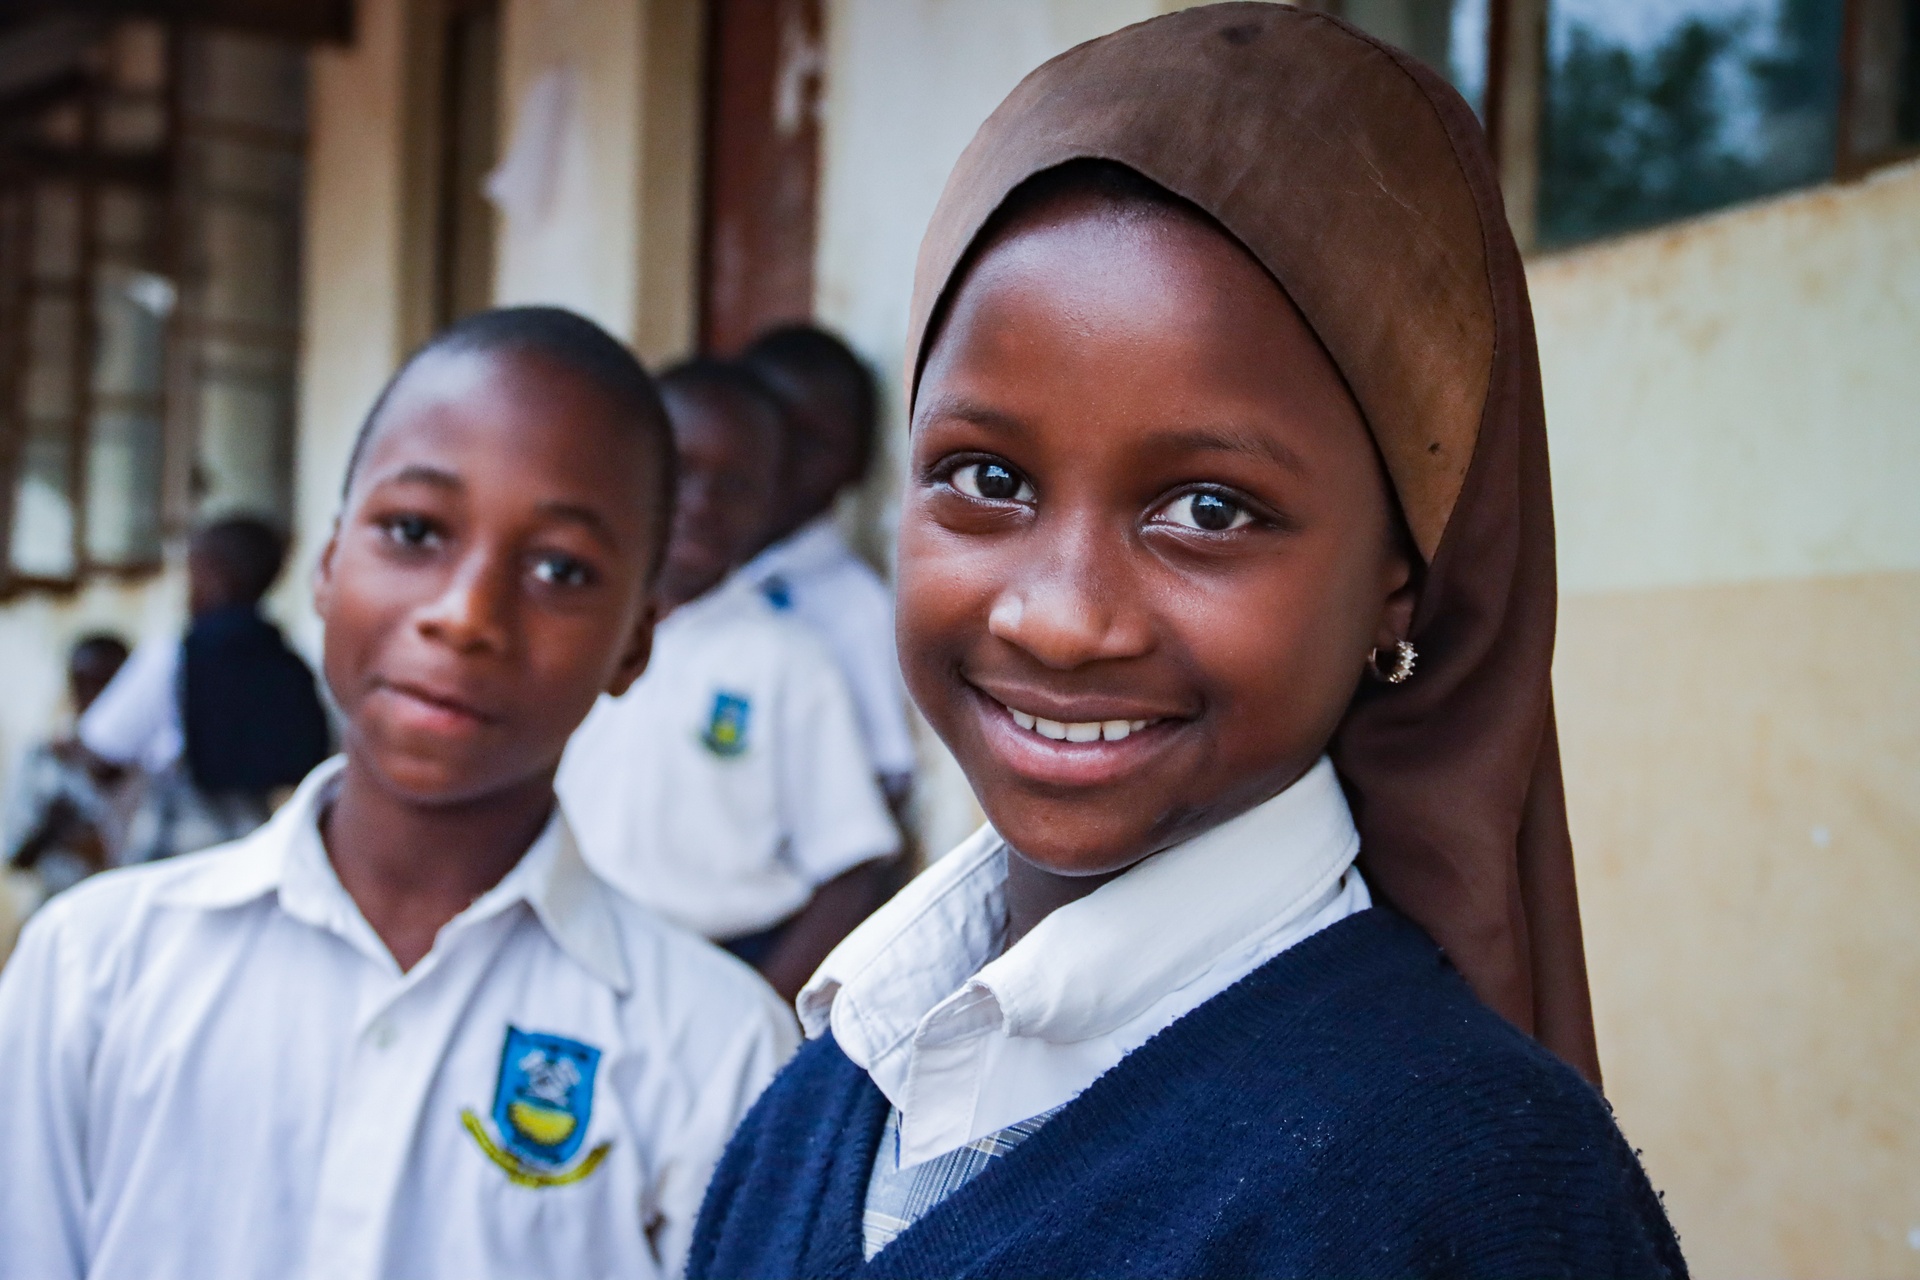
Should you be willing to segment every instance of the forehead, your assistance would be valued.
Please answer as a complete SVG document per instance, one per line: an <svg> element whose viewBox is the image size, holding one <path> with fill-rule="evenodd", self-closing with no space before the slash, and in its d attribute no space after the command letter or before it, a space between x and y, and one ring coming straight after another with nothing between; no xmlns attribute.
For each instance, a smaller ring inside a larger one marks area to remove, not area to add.
<svg viewBox="0 0 1920 1280"><path fill-rule="evenodd" d="M676 440L684 446L689 443L737 443L758 448L768 446L778 438L783 423L773 406L744 390L717 381L688 379L663 382L662 395Z"/></svg>
<svg viewBox="0 0 1920 1280"><path fill-rule="evenodd" d="M424 465L446 473L468 487L504 486L530 497L564 490L571 499L597 501L615 512L640 505L648 498L653 466L642 425L625 420L615 402L583 375L536 353L496 351L431 353L416 361L395 386L373 427L354 481L355 491L374 484L398 468Z"/></svg>

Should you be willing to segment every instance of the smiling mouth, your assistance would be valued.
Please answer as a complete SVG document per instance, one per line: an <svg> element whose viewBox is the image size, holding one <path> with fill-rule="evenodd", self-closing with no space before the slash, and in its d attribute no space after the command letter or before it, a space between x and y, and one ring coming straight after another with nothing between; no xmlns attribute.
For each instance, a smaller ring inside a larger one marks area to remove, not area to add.
<svg viewBox="0 0 1920 1280"><path fill-rule="evenodd" d="M484 724L492 723L494 718L467 704L440 694L433 693L413 685L387 680L386 687L392 692L444 714Z"/></svg>
<svg viewBox="0 0 1920 1280"><path fill-rule="evenodd" d="M1073 722L1049 719L1000 703L1018 727L1052 741L1074 743L1119 742L1159 721L1151 719L1119 719Z"/></svg>

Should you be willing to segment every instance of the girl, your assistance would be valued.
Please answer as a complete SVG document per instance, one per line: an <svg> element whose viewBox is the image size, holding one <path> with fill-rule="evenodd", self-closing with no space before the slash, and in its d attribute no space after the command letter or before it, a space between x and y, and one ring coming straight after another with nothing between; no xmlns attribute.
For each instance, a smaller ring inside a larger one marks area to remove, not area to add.
<svg viewBox="0 0 1920 1280"><path fill-rule="evenodd" d="M955 170L922 249L910 340L914 432L900 543L899 638L910 691L967 772L991 823L846 939L800 996L809 1044L734 1136L696 1228L690 1276L1684 1275L1676 1238L1600 1095L1551 708L1553 545L1539 380L1523 277L1474 117L1442 81L1404 56L1327 17L1266 4L1227 4L1151 21L1073 50L1033 73L987 122Z"/></svg>

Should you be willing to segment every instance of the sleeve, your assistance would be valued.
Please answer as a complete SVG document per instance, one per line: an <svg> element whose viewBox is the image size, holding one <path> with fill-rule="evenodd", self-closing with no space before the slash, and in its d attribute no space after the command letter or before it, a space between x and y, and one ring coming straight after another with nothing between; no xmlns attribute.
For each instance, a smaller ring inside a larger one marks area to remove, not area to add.
<svg viewBox="0 0 1920 1280"><path fill-rule="evenodd" d="M70 938L58 926L64 915L55 906L30 921L13 956L0 973L0 1045L6 1045L7 1101L0 1109L0 1242L0 1280L78 1280L86 1271L84 1234L89 1191L85 1159L87 1087L97 1030L89 993Z"/></svg>
<svg viewBox="0 0 1920 1280"><path fill-rule="evenodd" d="M860 732L851 696L837 664L810 635L796 631L779 705L779 798L790 863L816 887L863 863L895 854L901 841Z"/></svg>
<svg viewBox="0 0 1920 1280"><path fill-rule="evenodd" d="M768 989L755 993L754 1013L708 1068L697 1106L662 1173L656 1196L656 1222L652 1230L655 1247L668 1280L677 1280L684 1272L696 1222L709 1180L739 1123L798 1046L799 1034L793 1017Z"/></svg>
<svg viewBox="0 0 1920 1280"><path fill-rule="evenodd" d="M140 766L154 772L164 768L179 758L184 746L178 690L181 645L177 637L141 643L78 722L78 734L83 745L96 755L115 764Z"/></svg>
<svg viewBox="0 0 1920 1280"><path fill-rule="evenodd" d="M51 768L51 756L44 746L36 746L20 761L6 789L4 813L0 815L0 863L10 863L45 820L49 808L58 792Z"/></svg>
<svg viewBox="0 0 1920 1280"><path fill-rule="evenodd" d="M848 682L858 718L876 772L885 777L912 775L917 766L917 756L909 724L905 694L895 646L894 613L890 591L865 564L847 567L828 581L818 599L808 599L818 625L829 640Z"/></svg>

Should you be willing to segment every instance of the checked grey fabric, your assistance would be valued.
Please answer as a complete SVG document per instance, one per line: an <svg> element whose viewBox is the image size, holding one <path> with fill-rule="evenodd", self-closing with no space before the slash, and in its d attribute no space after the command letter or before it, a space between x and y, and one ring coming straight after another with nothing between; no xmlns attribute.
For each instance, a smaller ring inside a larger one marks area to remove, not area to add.
<svg viewBox="0 0 1920 1280"><path fill-rule="evenodd" d="M947 1153L902 1171L898 1166L900 1111L891 1107L870 1176L862 1222L864 1255L869 1260L914 1222L1037 1132L1060 1108L1056 1108L981 1137Z"/></svg>

